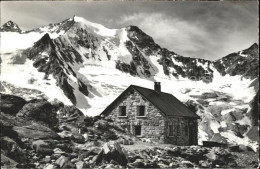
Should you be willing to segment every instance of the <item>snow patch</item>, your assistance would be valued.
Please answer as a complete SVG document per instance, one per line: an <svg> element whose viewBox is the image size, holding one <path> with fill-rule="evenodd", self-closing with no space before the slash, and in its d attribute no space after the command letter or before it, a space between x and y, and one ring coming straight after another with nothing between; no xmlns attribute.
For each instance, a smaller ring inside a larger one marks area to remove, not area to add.
<svg viewBox="0 0 260 169"><path fill-rule="evenodd" d="M173 57L172 56L172 60L175 65L182 67L184 66L183 63L179 62ZM176 56L175 54L174 56Z"/></svg>
<svg viewBox="0 0 260 169"><path fill-rule="evenodd" d="M243 57L248 57L248 55L243 54L242 55L243 51L241 51L240 50L239 55Z"/></svg>
<svg viewBox="0 0 260 169"><path fill-rule="evenodd" d="M2 63L1 71L1 80L12 84L19 87L38 90L44 93L49 99L49 101L53 101L53 100L57 99L62 102L66 105L72 105L71 101L66 97L61 89L57 86L56 85L56 80L50 75L46 81L44 78L45 74L41 72L38 72L36 68L33 67L33 61L29 60L28 60L23 64L10 64ZM34 81L33 83L29 83L32 78Z"/></svg>
<svg viewBox="0 0 260 169"><path fill-rule="evenodd" d="M132 60L132 56L131 54L126 47L125 44L128 41L130 41L128 37L127 38L127 33L125 29L121 29L119 33L120 43L118 49L121 55L122 56L118 56L118 59L123 62L127 64L131 64L130 63Z"/></svg>
<svg viewBox="0 0 260 169"><path fill-rule="evenodd" d="M198 143L199 145L203 145L203 141L207 141L208 139L208 134L202 130L203 129L198 128Z"/></svg>
<svg viewBox="0 0 260 169"><path fill-rule="evenodd" d="M75 16L74 19L75 23L76 22L82 23L91 28L94 28L95 29L95 33L96 33L102 36L115 36L116 34L116 29L109 29L100 24L94 23L91 22L81 17L79 17Z"/></svg>

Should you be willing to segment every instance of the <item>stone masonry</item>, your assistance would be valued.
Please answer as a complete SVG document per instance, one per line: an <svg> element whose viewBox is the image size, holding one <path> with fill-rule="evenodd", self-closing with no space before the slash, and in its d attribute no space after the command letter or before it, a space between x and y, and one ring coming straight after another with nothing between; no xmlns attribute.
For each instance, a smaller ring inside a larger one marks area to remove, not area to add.
<svg viewBox="0 0 260 169"><path fill-rule="evenodd" d="M197 144L197 128L194 129L192 138L189 137L189 131L192 130L189 123L197 124L196 120L192 121L188 119L180 118L168 117L161 114L159 109L157 108L151 103L136 91L134 90L125 95L124 97L110 113L105 117L111 119L116 123L126 128L135 136L135 126L141 126L141 134L137 137L144 138L148 138L152 141L160 143L164 143L178 145L182 145ZM137 116L138 106L145 106L145 116ZM126 116L120 116L119 109L120 106L126 106ZM173 125L173 130L174 132L172 136L169 136L169 125ZM180 127L179 132L177 136L177 124Z"/></svg>

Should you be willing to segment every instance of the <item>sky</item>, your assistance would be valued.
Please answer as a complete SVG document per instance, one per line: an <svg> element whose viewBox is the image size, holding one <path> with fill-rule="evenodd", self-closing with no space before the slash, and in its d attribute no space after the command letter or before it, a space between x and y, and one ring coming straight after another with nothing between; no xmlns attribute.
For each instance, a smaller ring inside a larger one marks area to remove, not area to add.
<svg viewBox="0 0 260 169"><path fill-rule="evenodd" d="M58 23L68 18L72 18L74 15L82 17L92 22L99 23L109 28L121 28L130 25L136 25L146 33L152 37L157 44L174 52L186 57L193 57L214 60L225 56L228 54L247 48L257 41L258 44L258 1L210 2L194 2L150 1L144 1L140 2L134 1L109 1L98 2L78 1L1 1L1 25L10 20L14 21L23 30L28 30L53 23Z"/></svg>

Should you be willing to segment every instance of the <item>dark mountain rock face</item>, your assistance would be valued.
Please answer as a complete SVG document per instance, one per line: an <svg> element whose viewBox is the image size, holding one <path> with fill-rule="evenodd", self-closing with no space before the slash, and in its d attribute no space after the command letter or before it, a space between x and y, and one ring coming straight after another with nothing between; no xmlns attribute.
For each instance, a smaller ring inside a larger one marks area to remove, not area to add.
<svg viewBox="0 0 260 169"><path fill-rule="evenodd" d="M130 53L134 56L132 57L145 54L146 56L157 55L158 57L158 61L163 67L164 72L167 76L171 74L177 78L180 77L187 77L191 80L195 80L196 81L201 80L205 82L211 82L213 78L213 72L212 67L216 68L223 76L227 74L233 76L237 75L241 75L245 78L255 79L258 75L258 65L259 57L258 46L256 43L241 52L233 53L218 60L213 62L208 60L200 59L185 57L179 55L173 52L163 48L156 44L152 38L137 27L135 26L130 26L126 28L128 37L134 45L128 45L128 50L137 51L133 50L133 46L140 52ZM128 42L127 42L127 44L132 44ZM130 67L130 65L127 66Z"/></svg>
<svg viewBox="0 0 260 169"><path fill-rule="evenodd" d="M9 21L3 25L2 26L0 29L1 32L16 32L21 33L22 31L17 24L12 21Z"/></svg>
<svg viewBox="0 0 260 169"><path fill-rule="evenodd" d="M247 49L244 50L236 53L232 53L214 62L213 61L214 66L220 73L223 76L227 74L233 76L238 75L242 75L242 77L252 79L257 78L259 73L258 69L259 65L258 66L259 60L259 56L258 45L255 43Z"/></svg>
<svg viewBox="0 0 260 169"><path fill-rule="evenodd" d="M133 61L136 58L140 60L145 60L142 65L146 73L143 73L149 77L151 74L148 68L152 68L152 65L149 65L146 57L150 58L150 56L154 55L158 56L158 61L160 65L162 65L165 75L172 75L176 77L183 77L183 78L187 77L192 80L196 81L201 80L205 82L211 82L213 77L213 70L210 69L211 61L200 59L190 58L181 56L173 52L159 46L154 41L150 36L146 34L136 26L130 26L126 28L127 35L131 42L126 42L127 49L129 50L133 57ZM132 62L136 65L141 62ZM128 64L128 69L130 66ZM136 67L131 66L134 68ZM131 70L134 71L134 69Z"/></svg>
<svg viewBox="0 0 260 169"><path fill-rule="evenodd" d="M69 46L68 47L64 45L62 40L58 38L56 39L51 39L49 35L45 34L41 39L34 44L34 46L24 51L24 54L30 59L34 61L33 66L37 68L39 72L44 72L46 81L51 74L56 80L56 83L63 91L66 96L70 99L73 104L76 104L76 98L73 91L74 89L68 81L68 76L71 75L77 78L75 73L69 64L75 63L82 63L82 59L80 54L73 48ZM83 82L79 81L78 87L81 92L88 96L88 91L87 87ZM47 55L41 55L44 51ZM75 57L74 59L71 57L72 53Z"/></svg>
<svg viewBox="0 0 260 169"><path fill-rule="evenodd" d="M150 70L148 70L152 67L147 60L138 49L131 41L127 41L126 43L126 47L133 57L132 56L132 61L130 65L130 69L132 69L128 72L132 72L134 75L138 75L139 74L136 69L137 65L138 66L142 68L141 74L147 76L145 77L149 77L151 74Z"/></svg>
<svg viewBox="0 0 260 169"><path fill-rule="evenodd" d="M168 51L167 49L163 49L161 62L164 68L165 72L170 73L177 78L179 77L188 78L191 80L198 81L203 80L201 81L206 82L208 83L212 81L213 77L213 70L210 68L211 62L203 59L189 58L178 55L173 52ZM175 71L170 72L169 68L174 68ZM175 60L175 62L172 61ZM175 63L177 62L178 64Z"/></svg>
<svg viewBox="0 0 260 169"><path fill-rule="evenodd" d="M153 38L146 34L140 29L136 26L128 26L126 29L128 38L133 42L140 48L142 49L146 49L145 52L146 55L150 55L156 51L160 49L160 46L158 45L154 42Z"/></svg>

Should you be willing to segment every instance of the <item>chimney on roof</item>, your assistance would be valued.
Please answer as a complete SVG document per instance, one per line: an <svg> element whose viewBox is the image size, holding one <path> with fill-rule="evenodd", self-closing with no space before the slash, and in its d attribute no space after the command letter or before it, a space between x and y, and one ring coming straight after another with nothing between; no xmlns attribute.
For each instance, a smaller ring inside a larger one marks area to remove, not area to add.
<svg viewBox="0 0 260 169"><path fill-rule="evenodd" d="M160 82L154 82L154 90L157 92L161 92L161 87Z"/></svg>

